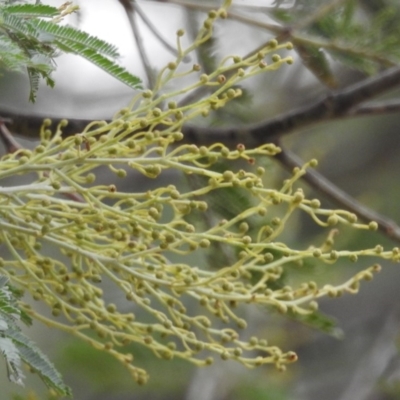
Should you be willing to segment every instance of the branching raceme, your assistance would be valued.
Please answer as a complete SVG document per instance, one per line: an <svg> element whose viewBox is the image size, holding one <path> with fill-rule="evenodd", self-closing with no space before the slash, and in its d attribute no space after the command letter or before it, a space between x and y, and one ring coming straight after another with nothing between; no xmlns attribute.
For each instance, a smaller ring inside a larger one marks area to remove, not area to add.
<svg viewBox="0 0 400 400"><path fill-rule="evenodd" d="M290 248L278 239L296 211L307 213L319 225L328 228L346 224L356 229L376 230L377 223L359 224L355 215L345 211L322 209L319 200L305 198L302 190L295 187L298 180L315 161L293 171L293 175L278 190L265 187L263 181L264 168L256 165L260 159L278 154L280 149L271 143L249 150L240 144L233 151L218 143L207 147L178 143L183 136L180 130L184 122L223 106L242 93L236 85L244 79L292 63L291 57L277 55L292 46L271 41L257 54L248 58L230 57L222 61L217 71L210 75L201 74L196 64L186 74L198 74L197 82L175 93L162 94L160 90L170 81L185 74L178 68L182 59L211 35L215 20L226 17L226 7L210 12L193 46L185 50L178 46L178 59L161 71L155 92L145 91L137 96L129 107L119 112L111 123L93 122L82 133L62 139L63 121L55 132L49 132L45 121L41 131L41 143L33 150L21 150L3 157L0 163L0 178L36 173L38 177L28 184L0 187L0 237L5 255L0 260L0 274L7 276L14 285L50 307L52 316L43 315L29 303L20 303L24 312L48 325L70 333L118 358L129 370L140 385L148 380L147 372L134 364L134 355L123 350L131 343L142 344L162 359L182 358L199 365L210 365L215 357L239 362L249 368L271 363L281 370L298 358L294 352L285 352L261 338L242 339L239 332L247 327L241 315L242 306L263 305L283 313L312 314L317 308L316 300L323 296L338 296L345 292L356 293L361 280L369 280L381 268L376 264L337 286L321 285L310 280L294 287L274 288L273 283L281 277L287 265L313 259L330 265L340 259L355 261L360 257L376 257L399 261L400 250L385 251L379 246L372 249L352 251L334 249L332 230L323 245L300 249ZM140 193L129 193L118 190L118 184L96 185L97 167L108 167L117 177L124 178L130 168L150 178L156 178L167 169L204 177L207 183L200 188L179 190L171 185ZM201 218L208 208L207 195L225 188L237 188L250 195L254 205L229 220L221 219L207 229L188 222L189 214ZM201 260L201 254L208 251L213 242L231 248L235 256L233 263L218 270L188 263L188 258ZM215 88L212 95L180 108L175 99L179 95L205 85ZM112 284L122 292L134 312L126 312L108 300L104 283ZM239 159L248 161L249 169L217 171L211 167L218 161L230 162ZM255 216L266 221L256 232L249 230L249 218ZM279 216L269 217L276 209L283 213ZM217 322L218 318L227 325L222 328ZM178 41L184 32L178 31Z"/></svg>

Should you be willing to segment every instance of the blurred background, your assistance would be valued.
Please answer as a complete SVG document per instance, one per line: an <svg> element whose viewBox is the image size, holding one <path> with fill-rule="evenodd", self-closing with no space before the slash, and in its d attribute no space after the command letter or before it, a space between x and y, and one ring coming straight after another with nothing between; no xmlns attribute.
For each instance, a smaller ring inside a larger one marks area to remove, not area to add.
<svg viewBox="0 0 400 400"><path fill-rule="evenodd" d="M138 364L147 369L152 379L145 387L138 387L123 368L115 361L74 339L35 323L27 333L53 361L78 400L290 400L379 400L400 399L400 360L398 352L400 325L400 268L396 265L382 262L383 270L372 282L363 284L357 296L346 295L338 299L323 299L320 304L322 316L305 324L258 309L248 310L246 316L249 322L248 336L255 334L299 354L299 361L282 374L269 367L249 371L234 363L221 361L208 368L197 369L185 362L158 360L145 349L138 347L132 350ZM294 65L251 79L243 85L244 98L200 123L221 126L243 125L267 119L313 101L332 90L338 90L399 62L399 26L400 5L397 1L373 0L346 1L290 0L235 0L230 18L217 24L212 41L197 51L190 63L199 62L207 72L226 54L245 54L278 35L270 28L274 24L293 28L297 47ZM398 185L400 136L398 130L399 114L362 117L323 123L293 132L283 138L283 144L305 160L316 158L320 161L318 170L339 187L369 207L396 221L400 221L400 190ZM204 19L206 6L219 5L216 1L191 1L186 8L184 2L139 0L134 3L140 10L132 18L140 34L135 40L127 14L119 0L75 0L81 9L66 22L116 45L121 53L120 63L144 81L144 86L151 87L151 76L167 63L174 60L174 55L158 37L154 30L174 48L176 30L184 27L188 44ZM86 61L71 55L64 55L56 59L55 88L41 87L35 104L28 103L29 84L24 74L4 74L0 79L0 105L21 113L70 118L109 118L128 103L135 93ZM306 266L294 274L299 279L339 282L370 264L361 261L356 264L344 263L331 266ZM299 248L322 242L326 234L300 213L292 221L291 230L282 238ZM399 244L378 233L362 233L344 229L338 235L337 246L355 249L373 247L378 243L389 249ZM186 185L180 175L170 174L155 182L129 175L124 184L132 191L168 183ZM279 164L268 161L268 183L277 186L288 174ZM5 381L0 381L1 399L24 391ZM338 207L328 198L304 184L307 196L320 198L325 207ZM33 376L27 383L46 398L42 383ZM136 41L141 42L148 58L146 67ZM63 1L42 0L44 4L61 5ZM398 94L395 88L383 98L395 98ZM0 379L5 379L4 366L0 362ZM21 138L24 147L33 144ZM105 171L102 180L112 179ZM115 302L122 301L115 292ZM318 12L312 21L306 19Z"/></svg>

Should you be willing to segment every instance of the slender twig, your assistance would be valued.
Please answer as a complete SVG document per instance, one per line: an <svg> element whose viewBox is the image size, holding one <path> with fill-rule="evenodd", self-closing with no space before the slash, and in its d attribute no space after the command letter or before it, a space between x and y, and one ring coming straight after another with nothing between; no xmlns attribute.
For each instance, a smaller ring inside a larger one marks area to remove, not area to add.
<svg viewBox="0 0 400 400"><path fill-rule="evenodd" d="M8 119L0 119L0 138L4 145L7 152L8 153L13 153L18 150L22 149L22 147L17 141L12 134L8 129L5 123L10 122L10 120Z"/></svg>
<svg viewBox="0 0 400 400"><path fill-rule="evenodd" d="M367 207L359 202L354 198L339 188L317 171L310 168L303 177L303 180L310 184L311 187L328 196L330 200L342 207L356 214L361 219L367 222L374 221L378 223L378 229L384 233L387 236L396 241L400 241L400 227L394 221ZM275 156L278 161L287 168L291 170L295 167L300 167L304 165L304 162L288 149L284 148L280 145L282 152Z"/></svg>
<svg viewBox="0 0 400 400"><path fill-rule="evenodd" d="M230 10L227 10L227 18L255 27L262 28L267 30L277 35L287 32L287 28L281 25L269 22L261 21L251 18ZM194 3L185 1L177 0L154 0L157 2L166 2L177 5L181 6L189 10L193 10L197 11L208 12L215 9L215 4ZM241 8L246 8L246 6L238 6ZM251 8L254 9L254 7Z"/></svg>
<svg viewBox="0 0 400 400"><path fill-rule="evenodd" d="M134 0L119 0L124 9L131 28L132 33L139 52L140 57L142 61L148 82L150 88L154 87L155 81L154 74L151 67L151 63L149 59L145 48L138 28L135 19L135 13L137 10L137 5Z"/></svg>
<svg viewBox="0 0 400 400"><path fill-rule="evenodd" d="M255 27L265 29L277 35L285 34L288 29L284 26L268 22L257 20L253 18L247 17L241 14L239 14L233 11L227 11L227 18L246 24Z"/></svg>
<svg viewBox="0 0 400 400"><path fill-rule="evenodd" d="M177 49L168 43L155 26L147 16L142 10L138 3L136 1L135 6L135 10L138 15L143 21L147 26L149 29L153 34L166 49L175 56L178 57L178 53ZM183 62L188 62L191 60L190 56L186 56L183 58Z"/></svg>
<svg viewBox="0 0 400 400"><path fill-rule="evenodd" d="M373 116L392 113L400 113L400 100L393 100L395 101L375 102L361 106L359 106L349 112L349 116Z"/></svg>
<svg viewBox="0 0 400 400"><path fill-rule="evenodd" d="M142 10L138 3L134 0L118 0L124 9L126 14L142 61L150 88L154 88L155 80L154 72L147 54L141 35L137 26L137 21L134 19L136 14L144 23L147 27L159 41L168 51L176 57L178 56L178 50L168 43L155 26ZM190 57L188 56L181 61L186 62L190 61Z"/></svg>

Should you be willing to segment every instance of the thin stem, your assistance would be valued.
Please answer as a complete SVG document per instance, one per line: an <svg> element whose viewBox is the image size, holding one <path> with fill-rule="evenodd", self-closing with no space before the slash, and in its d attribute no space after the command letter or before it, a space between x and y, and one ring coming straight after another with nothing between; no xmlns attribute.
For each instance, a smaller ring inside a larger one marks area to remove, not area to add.
<svg viewBox="0 0 400 400"><path fill-rule="evenodd" d="M150 88L153 88L155 83L155 79L154 75L152 71L151 64L149 60L138 28L135 19L135 13L137 10L137 5L134 1L130 0L120 1L124 9L130 25L140 56L141 60L142 60L146 75Z"/></svg>
<svg viewBox="0 0 400 400"><path fill-rule="evenodd" d="M12 134L8 129L5 123L9 123L11 121L8 119L1 119L0 117L0 138L4 145L6 149L7 153L12 153L18 150L22 149L22 146L17 142Z"/></svg>
<svg viewBox="0 0 400 400"><path fill-rule="evenodd" d="M176 57L179 55L177 49L170 45L166 40L161 34L156 27L142 10L138 3L136 3L135 6L135 10L140 18L141 18L146 25L153 34L160 42L164 47ZM190 60L190 56L186 56L183 60L185 62L189 62Z"/></svg>

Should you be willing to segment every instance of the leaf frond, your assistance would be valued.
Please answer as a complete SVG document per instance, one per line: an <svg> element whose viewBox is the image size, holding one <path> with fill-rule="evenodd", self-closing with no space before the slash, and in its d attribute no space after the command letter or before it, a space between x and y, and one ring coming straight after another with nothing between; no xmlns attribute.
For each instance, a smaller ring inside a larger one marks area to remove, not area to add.
<svg viewBox="0 0 400 400"><path fill-rule="evenodd" d="M113 61L107 58L95 51L79 43L61 39L58 39L56 42L60 48L67 52L73 53L78 55L86 59L106 72L115 78L119 80L130 87L136 89L141 89L141 80L137 77L128 72L126 69L120 66Z"/></svg>
<svg viewBox="0 0 400 400"><path fill-rule="evenodd" d="M115 46L85 32L69 26L62 26L46 20L34 20L32 23L38 31L52 35L59 40L64 40L79 45L84 48L89 49L108 57L115 58L119 57L118 49Z"/></svg>
<svg viewBox="0 0 400 400"><path fill-rule="evenodd" d="M19 4L17 5L13 5L5 6L3 9L4 12L21 17L26 18L32 17L49 18L59 15L59 10L56 8L48 5L40 4Z"/></svg>

